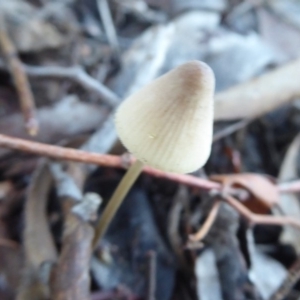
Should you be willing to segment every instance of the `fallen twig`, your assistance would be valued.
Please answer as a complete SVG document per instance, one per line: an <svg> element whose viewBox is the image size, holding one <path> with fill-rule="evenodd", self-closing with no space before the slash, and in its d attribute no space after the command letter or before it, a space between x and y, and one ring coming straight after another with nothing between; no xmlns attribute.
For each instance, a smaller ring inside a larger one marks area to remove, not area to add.
<svg viewBox="0 0 300 300"><path fill-rule="evenodd" d="M85 72L83 68L79 66L66 67L56 66L34 66L23 64L23 67L28 76L32 77L41 78L51 78L64 79L71 80L77 83L87 90L95 93L105 102L114 108L121 100L117 95L100 82L95 79ZM0 69L6 69L6 66L0 60Z"/></svg>
<svg viewBox="0 0 300 300"><path fill-rule="evenodd" d="M68 172L65 172L59 164L53 164L51 170L56 182L58 194L62 201L62 205L64 218L64 228L61 252L58 260L52 271L50 283L51 293L51 299L64 300L70 299L75 300L90 300L90 288L89 265L92 251L91 242L94 235L94 231L92 225L88 222L95 219L97 210L100 203L100 199L90 194L78 199L81 195L80 191L74 196L74 183L73 179Z"/></svg>
<svg viewBox="0 0 300 300"><path fill-rule="evenodd" d="M36 116L36 109L34 100L27 76L22 63L17 56L17 52L14 45L10 39L6 31L5 20L3 14L0 14L0 46L5 56L12 76L18 93L19 99L20 104L25 121L25 126L27 131L30 135L35 136L38 132L38 122Z"/></svg>
<svg viewBox="0 0 300 300"><path fill-rule="evenodd" d="M198 232L194 234L189 235L189 237L190 241L195 242L201 241L207 234L215 220L217 216L220 206L221 202L220 201L216 201L210 211L208 216Z"/></svg>
<svg viewBox="0 0 300 300"><path fill-rule="evenodd" d="M299 76L300 58L287 64L279 67L259 77L233 87L222 92L216 94L215 99L215 113L214 118L216 121L223 120L232 120L242 118L255 118L273 110L287 102L296 98L300 95L300 89L296 80ZM119 97L110 90L88 74L79 66L70 67L48 66L36 66L22 65L28 76L37 77L50 77L73 80L88 90L95 92L102 99L111 106L116 106L120 101ZM233 125L230 131L246 125L242 122ZM243 105L240 105L240 99L243 99ZM0 63L0 68L5 67ZM269 86L275 87L269 90Z"/></svg>
<svg viewBox="0 0 300 300"><path fill-rule="evenodd" d="M243 216L250 224L254 225L258 224L271 225L289 225L293 226L297 228L300 228L300 220L297 219L293 217L287 216L281 216L261 215L253 213L240 202L236 199L233 197L229 195L223 195L223 199L231 206Z"/></svg>
<svg viewBox="0 0 300 300"><path fill-rule="evenodd" d="M57 263L51 275L51 299L63 300L67 299L82 300L89 300L89 287L90 283L89 272L89 265L91 253L91 243L94 233L91 225L87 222L76 216L70 210L71 206L69 201L64 204L65 214L65 225L62 250Z"/></svg>
<svg viewBox="0 0 300 300"><path fill-rule="evenodd" d="M54 159L67 160L71 161L97 165L105 167L126 168L135 160L131 159L127 164L121 156L93 153L75 149L45 144L7 136L0 134L0 147L2 147L10 149L49 157ZM206 190L221 190L221 184L210 180L196 177L191 175L168 173L149 167L145 167L142 171L152 176L173 181L192 187L200 188ZM284 193L290 192L285 182L282 191L280 183L278 186L279 191ZM299 190L296 190L292 183L290 183L292 192L300 191L300 185L299 185Z"/></svg>
<svg viewBox="0 0 300 300"><path fill-rule="evenodd" d="M89 75L79 66L68 67L50 66L34 66L24 65L24 68L27 74L32 77L51 77L72 80L79 84L83 87L90 91L94 92L104 101L111 106L114 107L121 101L116 94L115 94L110 90L98 81Z"/></svg>
<svg viewBox="0 0 300 300"><path fill-rule="evenodd" d="M0 134L0 147L3 147L15 150L36 154L49 157L56 159L68 160L72 161L98 165L106 167L124 168L128 167L128 165L121 156L99 154L97 153L90 153L85 151L51 145L14 138L3 135ZM215 189L220 189L221 185L218 183L204 179L198 178L194 176L169 173L163 172L150 167L145 167L144 172L158 178L162 178L178 182L189 186L196 187L208 190ZM133 162L132 159L129 164Z"/></svg>
<svg viewBox="0 0 300 300"><path fill-rule="evenodd" d="M117 37L116 31L111 14L110 8L108 3L107 0L97 0L98 9L102 20L103 24L107 37L112 49L117 57L120 58L120 49Z"/></svg>

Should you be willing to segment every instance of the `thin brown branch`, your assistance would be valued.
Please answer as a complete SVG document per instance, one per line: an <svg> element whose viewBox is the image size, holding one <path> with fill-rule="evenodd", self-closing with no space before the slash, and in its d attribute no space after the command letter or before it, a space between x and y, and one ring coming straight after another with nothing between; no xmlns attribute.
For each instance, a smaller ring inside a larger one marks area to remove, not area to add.
<svg viewBox="0 0 300 300"><path fill-rule="evenodd" d="M201 227L199 231L194 234L189 235L189 237L190 241L195 242L201 241L207 234L212 226L217 216L220 206L221 202L220 201L216 201L213 206L209 213L209 214L204 223Z"/></svg>
<svg viewBox="0 0 300 300"><path fill-rule="evenodd" d="M77 300L89 300L90 287L89 266L92 251L91 244L94 233L92 226L87 222L76 215L72 213L73 204L73 200L64 200L63 205L65 219L61 253L57 262L52 271L50 283L51 293L51 299L64 300L68 299Z"/></svg>
<svg viewBox="0 0 300 300"><path fill-rule="evenodd" d="M94 234L94 230L90 222L95 220L100 202L99 196L91 193L88 193L83 196L77 185L71 169L65 171L60 164L53 164L51 168L52 174L55 180L59 198L60 198L64 219L64 226L61 250L59 257L51 273L50 281L51 299L62 300L72 299L73 300L90 300L90 285L89 266L92 250L91 244ZM74 193L73 189L79 189Z"/></svg>
<svg viewBox="0 0 300 300"><path fill-rule="evenodd" d="M8 34L6 30L4 14L0 14L0 46L7 61L11 75L13 78L18 95L21 108L25 121L25 125L27 130L29 134L33 136L38 133L38 122L36 118L36 109L33 95L30 87L29 82L22 63L19 59L15 47Z"/></svg>
<svg viewBox="0 0 300 300"><path fill-rule="evenodd" d="M261 215L253 213L240 202L236 199L233 197L229 195L224 195L223 197L225 201L244 217L250 224L255 225L259 224L270 225L288 225L293 226L300 229L300 220L297 219L293 217L287 216L281 216Z"/></svg>
<svg viewBox="0 0 300 300"><path fill-rule="evenodd" d="M40 143L17 138L15 138L0 134L0 147L34 154L61 160L67 160L71 161L97 165L105 167L124 168L128 168L130 164L134 162L134 160L130 158L129 164L124 161L123 157L114 155L101 154L57 146ZM190 175L168 173L146 166L143 170L143 172L155 177L172 181L192 187L194 187L206 190L221 190L221 184L210 180L200 178ZM296 180L294 185L290 182L290 189L285 183L282 189L280 184L277 186L280 192L300 192L300 186ZM299 188L297 191L295 187L296 184Z"/></svg>
<svg viewBox="0 0 300 300"><path fill-rule="evenodd" d="M99 154L95 153L90 153L85 151L67 148L29 141L22 139L5 136L0 134L0 147L2 147L48 157L55 159L79 162L90 164L94 164L105 167L126 168L124 161L121 156ZM218 183L204 179L198 178L194 176L169 173L163 172L150 167L146 167L142 170L146 173L155 177L166 179L193 187L196 187L207 190L216 189L220 189L221 185Z"/></svg>
<svg viewBox="0 0 300 300"><path fill-rule="evenodd" d="M146 173L150 175L158 178L165 179L172 181L192 187L194 187L206 190L211 190L215 189L219 190L221 189L221 185L219 183L215 182L205 179L200 178L190 175L180 174L170 173L164 172L147 166L142 170Z"/></svg>
<svg viewBox="0 0 300 300"><path fill-rule="evenodd" d="M60 160L66 160L78 162L94 164L109 167L121 167L122 163L122 159L118 156L97 154L98 153L91 153L80 150L73 149L71 148L67 148L40 143L17 138L10 137L0 134L0 147L2 147L10 149L34 154L48 157Z"/></svg>

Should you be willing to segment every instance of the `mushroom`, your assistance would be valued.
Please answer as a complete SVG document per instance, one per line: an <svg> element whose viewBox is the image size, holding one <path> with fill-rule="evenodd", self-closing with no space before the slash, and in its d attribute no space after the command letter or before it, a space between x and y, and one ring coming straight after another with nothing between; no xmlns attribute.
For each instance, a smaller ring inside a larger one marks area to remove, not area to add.
<svg viewBox="0 0 300 300"><path fill-rule="evenodd" d="M141 172L144 164L164 171L178 173L187 173L195 171L204 165L210 155L213 129L213 98L215 81L213 72L209 66L199 61L190 61L170 71L127 98L118 108L115 118L116 129L122 143L138 160L131 166L117 188L105 209L96 228L94 244L103 236L111 220L134 182Z"/></svg>

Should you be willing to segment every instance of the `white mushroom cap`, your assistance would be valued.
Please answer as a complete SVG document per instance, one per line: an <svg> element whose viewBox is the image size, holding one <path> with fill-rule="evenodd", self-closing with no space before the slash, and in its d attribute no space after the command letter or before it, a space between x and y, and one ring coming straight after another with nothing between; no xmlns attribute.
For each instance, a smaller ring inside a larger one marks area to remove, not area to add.
<svg viewBox="0 0 300 300"><path fill-rule="evenodd" d="M215 81L213 72L209 66L199 61L191 61L180 66L160 77L126 99L119 107L116 114L116 128L122 142L135 157L146 164L162 170L177 173L187 173L192 172L203 166L210 155L213 129L213 98Z"/></svg>

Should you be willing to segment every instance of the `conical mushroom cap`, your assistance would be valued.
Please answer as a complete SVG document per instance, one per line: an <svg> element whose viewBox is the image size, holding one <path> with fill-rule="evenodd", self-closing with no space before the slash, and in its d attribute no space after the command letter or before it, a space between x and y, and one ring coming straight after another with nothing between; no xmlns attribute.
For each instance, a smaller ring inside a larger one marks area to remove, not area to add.
<svg viewBox="0 0 300 300"><path fill-rule="evenodd" d="M115 119L117 131L122 142L129 151L138 159L148 165L166 171L177 173L188 173L196 170L205 164L210 154L211 149L213 125L213 97L215 82L212 70L205 63L197 61L191 61L180 66L160 77L126 99L118 108Z"/></svg>

